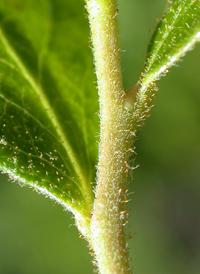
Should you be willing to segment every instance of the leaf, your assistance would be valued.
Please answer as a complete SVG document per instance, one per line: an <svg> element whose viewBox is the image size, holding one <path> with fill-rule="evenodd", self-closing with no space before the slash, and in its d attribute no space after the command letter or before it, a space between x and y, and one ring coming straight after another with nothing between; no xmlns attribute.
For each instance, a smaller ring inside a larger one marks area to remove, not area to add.
<svg viewBox="0 0 200 274"><path fill-rule="evenodd" d="M88 23L84 15L85 11L82 0L73 1L57 0L1 0L0 5L0 115L1 121L0 168L9 175L12 180L17 180L20 184L29 186L55 200L71 211L77 216L89 219L93 201L92 183L95 179L95 165L97 157L96 136L98 132L98 126L96 114L98 105L97 93L93 85L94 80L92 58L88 43L89 32Z"/></svg>
<svg viewBox="0 0 200 274"><path fill-rule="evenodd" d="M166 74L169 68L177 62L187 51L192 49L195 43L200 40L200 0L175 0L173 1L168 1L168 8L166 13L162 18L159 23L148 47L147 58L144 71L139 82L140 87L137 96L135 105L135 114L136 124L139 125L145 120L152 105L157 88L156 84L160 77Z"/></svg>

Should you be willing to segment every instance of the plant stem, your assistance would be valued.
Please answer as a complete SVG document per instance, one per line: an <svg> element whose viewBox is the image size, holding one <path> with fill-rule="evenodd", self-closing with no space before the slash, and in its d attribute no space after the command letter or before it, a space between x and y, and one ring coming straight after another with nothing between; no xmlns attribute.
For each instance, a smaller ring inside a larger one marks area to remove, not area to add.
<svg viewBox="0 0 200 274"><path fill-rule="evenodd" d="M124 107L124 93L122 85L122 79L120 61L120 50L118 46L117 38L118 34L116 24L116 18L117 12L115 0L86 0L86 7L88 11L92 36L94 56L98 83L100 106L100 129L99 160L98 167L96 197L91 225L92 243L99 269L102 274L125 274L132 273L129 266L128 253L125 238L124 227L127 222L127 214L124 208L127 201L125 197L127 176L128 172L128 161L130 153L132 141L132 135L129 128L129 113Z"/></svg>

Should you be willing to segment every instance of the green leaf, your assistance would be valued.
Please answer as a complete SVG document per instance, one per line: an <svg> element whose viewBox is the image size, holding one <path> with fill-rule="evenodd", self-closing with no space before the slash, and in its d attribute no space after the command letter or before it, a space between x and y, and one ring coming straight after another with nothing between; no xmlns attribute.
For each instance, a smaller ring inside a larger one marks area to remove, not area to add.
<svg viewBox="0 0 200 274"><path fill-rule="evenodd" d="M89 30L87 20L84 15L85 11L82 0L73 1L59 0L1 0L0 5L0 115L1 121L0 168L9 175L12 180L17 180L20 184L29 186L55 200L66 208L71 210L77 216L89 219L93 201L92 183L95 179L95 166L97 154L96 136L98 132L97 114L98 98L93 84L94 80L92 58L88 44Z"/></svg>
<svg viewBox="0 0 200 274"><path fill-rule="evenodd" d="M160 77L166 74L169 68L177 62L187 51L192 49L195 43L200 40L200 0L175 0L173 1L168 1L168 8L165 15L162 18L159 23L148 47L147 58L144 71L141 76L139 84L140 87L137 96L135 106L135 116L138 124L145 120L151 107L157 88L156 84Z"/></svg>

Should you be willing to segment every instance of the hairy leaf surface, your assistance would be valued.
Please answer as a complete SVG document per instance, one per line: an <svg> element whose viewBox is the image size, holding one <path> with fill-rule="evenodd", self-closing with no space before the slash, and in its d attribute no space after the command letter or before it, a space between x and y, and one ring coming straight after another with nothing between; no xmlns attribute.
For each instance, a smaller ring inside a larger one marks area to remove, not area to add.
<svg viewBox="0 0 200 274"><path fill-rule="evenodd" d="M1 123L0 160L0 168L9 175L12 180L16 180L23 184L27 184L37 190L49 196L67 208L84 216L89 216L93 199L93 195L91 182L94 182L97 153L95 136L99 133L96 113L98 107L97 96L93 82L93 68L91 52L88 46L89 29L87 20L84 15L85 11L83 0L72 1L60 0L1 0L0 5L0 119Z"/></svg>
<svg viewBox="0 0 200 274"><path fill-rule="evenodd" d="M162 18L159 23L148 47L147 58L144 71L141 78L139 85L140 86L135 105L135 114L138 118L137 123L140 124L145 119L150 108L151 108L153 99L155 95L155 91L157 90L156 85L157 80L159 80L161 76L166 74L169 68L179 60L187 51L192 49L195 43L200 40L200 0L175 0L173 1L168 1L168 8L166 13Z"/></svg>

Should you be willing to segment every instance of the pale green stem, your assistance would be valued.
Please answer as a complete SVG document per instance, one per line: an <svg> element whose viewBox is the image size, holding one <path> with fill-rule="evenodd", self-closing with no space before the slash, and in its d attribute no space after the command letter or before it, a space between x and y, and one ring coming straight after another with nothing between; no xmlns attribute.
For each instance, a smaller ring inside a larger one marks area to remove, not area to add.
<svg viewBox="0 0 200 274"><path fill-rule="evenodd" d="M116 4L116 0L86 0L86 7L88 11L93 44L93 50L97 76L100 101L100 128L99 161L98 168L96 197L91 225L91 240L99 269L101 274L127 274L131 273L129 266L128 253L125 238L124 227L127 220L127 214L124 208L127 201L125 197L127 176L128 172L128 162L132 140L132 136L129 127L129 113L124 107L124 92L122 86L122 80L120 62L120 50L118 46L117 39L116 17L117 13Z"/></svg>

